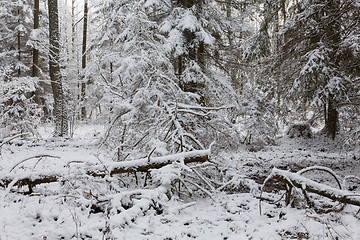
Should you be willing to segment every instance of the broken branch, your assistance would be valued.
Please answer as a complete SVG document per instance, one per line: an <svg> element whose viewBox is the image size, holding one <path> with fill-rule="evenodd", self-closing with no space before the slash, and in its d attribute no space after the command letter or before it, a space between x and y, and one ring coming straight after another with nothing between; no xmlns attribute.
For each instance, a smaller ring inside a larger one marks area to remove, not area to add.
<svg viewBox="0 0 360 240"><path fill-rule="evenodd" d="M274 168L268 178L264 182L263 187L271 179L275 179L280 181L284 183L290 187L295 187L301 189L306 192L314 193L332 200L347 204L355 205L356 206L360 206L360 196L355 194L352 192L345 190L338 189L313 181L302 176L298 173L293 173L286 171ZM260 196L260 205L261 203L261 194ZM261 213L261 204L260 207L260 215Z"/></svg>
<svg viewBox="0 0 360 240"><path fill-rule="evenodd" d="M103 165L98 165L87 171L86 174L95 177L104 177L110 174L111 176L117 174L139 172L147 172L152 169L157 169L172 163L183 160L184 164L199 162L201 163L209 160L210 150L196 150L198 151L184 152L172 155L151 158L149 163L148 158L129 161L118 162L106 165L105 170ZM15 179L17 179L13 186L19 186L28 185L29 187L45 183L58 182L66 175L66 171L48 171L46 172L35 172L23 174L20 176L10 173L4 176L0 180L0 187L6 187ZM88 165L79 163L78 168L88 168Z"/></svg>

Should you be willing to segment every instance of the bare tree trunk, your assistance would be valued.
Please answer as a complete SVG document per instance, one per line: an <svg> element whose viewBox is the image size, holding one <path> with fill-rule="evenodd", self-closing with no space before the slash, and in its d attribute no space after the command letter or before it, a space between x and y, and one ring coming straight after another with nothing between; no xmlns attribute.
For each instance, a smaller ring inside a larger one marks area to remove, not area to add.
<svg viewBox="0 0 360 240"><path fill-rule="evenodd" d="M237 77L239 69L238 67L233 66L232 67L230 63L229 70L228 68L230 78L235 91L239 91L240 87L240 83L238 77ZM226 0L226 18L230 21L231 21L232 15L232 8L231 4L233 0ZM226 34L228 41L229 47L231 50L231 52L234 48L233 39L232 33L233 35L233 33L229 28Z"/></svg>
<svg viewBox="0 0 360 240"><path fill-rule="evenodd" d="M20 30L18 30L17 37L18 53L18 61L21 62L21 34ZM19 66L18 71L18 76L22 75L21 74L21 70ZM18 11L19 21L18 21L20 25L20 8Z"/></svg>
<svg viewBox="0 0 360 240"><path fill-rule="evenodd" d="M19 30L17 35L18 51L18 61L21 62L21 34ZM19 66L18 71L18 75L20 76L21 74L21 70Z"/></svg>
<svg viewBox="0 0 360 240"><path fill-rule="evenodd" d="M82 53L82 66L83 72L86 67L86 54L87 34L87 28L88 8L88 0L85 0L84 5L83 33ZM82 105L81 110L81 119L84 120L86 119L86 108L84 104L85 104L86 88L85 77L83 77L83 80L81 84L81 101Z"/></svg>
<svg viewBox="0 0 360 240"><path fill-rule="evenodd" d="M32 77L37 77L38 75L39 56L39 51L35 48L33 48L33 60L32 73ZM39 27L39 0L34 0L34 29L38 29Z"/></svg>
<svg viewBox="0 0 360 240"><path fill-rule="evenodd" d="M47 117L49 113L48 109L45 103L46 102L45 98L41 96L41 87L44 87L44 82L39 82L40 88L37 88L34 93L34 98L35 102L43 108L44 115ZM34 48L32 50L33 55L32 76L33 77L38 77L39 75L39 53L38 49ZM34 0L34 28L35 30L39 28L39 0Z"/></svg>
<svg viewBox="0 0 360 240"><path fill-rule="evenodd" d="M49 66L51 85L53 93L54 101L55 133L54 131L54 136L59 137L63 137L68 135L68 122L66 106L66 102L62 86L62 76L60 70L60 66L59 62L60 58L59 30L58 9L57 0L48 0L49 18L49 39L50 43L49 62Z"/></svg>
<svg viewBox="0 0 360 240"><path fill-rule="evenodd" d="M72 52L74 55L75 51L75 0L72 0L71 12L72 24L72 35L71 39L72 43Z"/></svg>
<svg viewBox="0 0 360 240"><path fill-rule="evenodd" d="M333 49L332 53L330 54L331 64L339 68L339 56L337 56L339 52L339 45L341 41L341 35L340 37L341 27L339 21L335 20L327 25L325 31L325 38L329 44ZM334 139L340 127L338 107L335 97L335 94L329 93L328 100L327 98L328 103L326 115L325 129L328 136ZM335 17L337 16L341 5L340 0L331 0L327 5L325 9L327 15Z"/></svg>
<svg viewBox="0 0 360 240"><path fill-rule="evenodd" d="M328 136L332 138L333 139L335 139L336 134L339 128L339 116L338 111L334 105L333 95L332 97L331 93L328 99L328 104L326 109L325 126L325 130Z"/></svg>

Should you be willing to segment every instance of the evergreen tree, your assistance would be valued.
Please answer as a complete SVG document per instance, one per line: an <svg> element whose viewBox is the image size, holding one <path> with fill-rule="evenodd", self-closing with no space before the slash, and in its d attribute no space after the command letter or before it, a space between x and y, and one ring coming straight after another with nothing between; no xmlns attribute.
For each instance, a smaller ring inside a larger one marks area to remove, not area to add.
<svg viewBox="0 0 360 240"><path fill-rule="evenodd" d="M225 118L223 113L229 106L221 107L228 104L236 105L230 99L234 95L230 84L226 82L226 76L215 82L215 76L219 73L206 70L205 63L201 66L202 61L198 52L198 40L186 41L182 31L190 28L199 33L188 33L201 39L205 36L212 39L201 27L193 15L192 10L184 7L170 7L161 1L129 1L125 3L111 2L112 11L105 11L108 15L103 31L96 42L100 43L99 59L100 77L104 87L110 95L104 95L103 101L110 105L114 115L112 125L109 129L106 138L106 143L114 147L118 147L120 159L126 158L130 152L133 157L151 153L157 155L205 148L214 140L222 140L219 144L227 145L236 143L237 137L231 123ZM183 58L184 68L180 77L176 61L181 54ZM213 93L208 94L206 102L203 101L202 94L207 93L207 89L214 89ZM186 89L191 83L196 83L196 91ZM218 97L226 95L227 91L233 94L223 99ZM159 18L159 12L169 13ZM182 19L178 20L175 14L180 14ZM212 40L202 40L210 45ZM93 64L89 69L95 69ZM109 5L103 5L105 9Z"/></svg>
<svg viewBox="0 0 360 240"><path fill-rule="evenodd" d="M346 43L351 35L353 43L359 41L354 36L358 30L358 20L359 6L353 1L348 0L306 1L290 2L292 1L282 1L266 2L264 7L263 20L258 35L267 41L254 41L254 49L265 49L256 52L265 55L264 62L267 66L265 73L273 79L268 85L272 91L274 98L277 96L280 105L280 94L282 94L283 106L289 109L294 108L299 112L305 113L310 109L316 112L322 111L325 123L324 132L334 139L340 127L340 119L342 107L347 104L357 109L358 103L356 89L359 73L356 69L358 65L357 51ZM249 51L249 57L256 51ZM285 102L291 102L292 106ZM255 54L252 56L260 56Z"/></svg>
<svg viewBox="0 0 360 240"><path fill-rule="evenodd" d="M0 5L0 42L1 46L0 61L0 103L1 121L0 123L4 130L1 134L8 135L13 134L19 131L34 131L39 122L40 117L42 116L40 107L36 102L34 94L40 87L37 78L31 78L32 54L31 50L33 21L32 16L32 2L25 0L20 0L16 1L2 1Z"/></svg>
<svg viewBox="0 0 360 240"><path fill-rule="evenodd" d="M9 1L1 1L0 13L1 25L0 31L1 55L2 53L1 62L1 66L7 66L11 68L12 74L14 76L24 76L28 75L31 56L28 46L26 44L29 38L32 21L32 10L31 5L28 0L13 0Z"/></svg>

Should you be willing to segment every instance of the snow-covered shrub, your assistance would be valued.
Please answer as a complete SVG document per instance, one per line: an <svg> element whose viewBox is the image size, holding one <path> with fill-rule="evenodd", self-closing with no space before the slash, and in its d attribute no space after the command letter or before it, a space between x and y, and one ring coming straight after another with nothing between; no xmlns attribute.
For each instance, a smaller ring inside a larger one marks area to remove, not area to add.
<svg viewBox="0 0 360 240"><path fill-rule="evenodd" d="M12 78L10 80L6 80L3 72L0 78L1 85L0 88L0 96L1 128L4 128L1 132L2 137L11 135L12 134L20 132L35 132L38 125L43 114L42 110L38 104L34 100L35 93L37 85L36 80L38 79L26 77Z"/></svg>

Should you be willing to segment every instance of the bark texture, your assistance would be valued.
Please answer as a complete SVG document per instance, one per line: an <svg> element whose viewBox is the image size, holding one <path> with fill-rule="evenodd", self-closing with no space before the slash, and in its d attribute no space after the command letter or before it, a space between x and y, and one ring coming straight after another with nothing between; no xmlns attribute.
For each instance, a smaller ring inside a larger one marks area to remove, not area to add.
<svg viewBox="0 0 360 240"><path fill-rule="evenodd" d="M57 0L48 0L49 20L49 39L50 43L49 62L49 67L51 84L54 100L54 108L55 128L54 137L64 137L68 135L68 120L67 115L66 102L63 90L62 83L62 76L60 70L60 66L59 62L60 58L59 30L58 9L58 5Z"/></svg>
<svg viewBox="0 0 360 240"><path fill-rule="evenodd" d="M340 12L341 5L339 0L331 0L325 5L324 10L325 14L329 17L330 21L325 27L324 35L322 39L328 43L333 49L329 57L332 67L333 65L336 69L340 69L339 62L339 49L341 41L341 27L340 23L337 19ZM327 99L327 108L325 122L325 129L328 136L334 139L339 129L339 117L337 103L335 98L335 94L329 92Z"/></svg>
<svg viewBox="0 0 360 240"><path fill-rule="evenodd" d="M37 77L38 75L39 56L39 52L38 49L34 48L33 49L33 60L32 73L32 77ZM39 0L34 0L34 29L38 29L39 27Z"/></svg>
<svg viewBox="0 0 360 240"><path fill-rule="evenodd" d="M88 16L88 2L89 1L85 0L84 5L84 9L83 28L83 33L82 52L82 66L83 72L86 67L86 56L87 36L87 28L88 20L87 22ZM81 119L84 120L86 119L86 109L85 105L86 89L85 77L83 77L81 85L81 101L82 105L81 110Z"/></svg>

